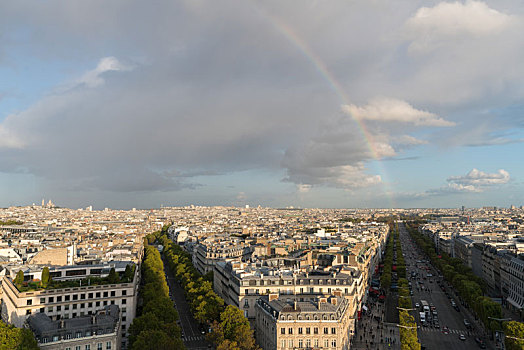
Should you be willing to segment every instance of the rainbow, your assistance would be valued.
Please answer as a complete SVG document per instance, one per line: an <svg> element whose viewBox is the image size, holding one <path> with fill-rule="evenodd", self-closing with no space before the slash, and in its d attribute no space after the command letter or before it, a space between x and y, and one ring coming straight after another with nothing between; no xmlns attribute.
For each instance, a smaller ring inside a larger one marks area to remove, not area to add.
<svg viewBox="0 0 524 350"><path fill-rule="evenodd" d="M285 23L277 17L264 10L254 2L251 3L260 15L268 21L274 29L282 35L311 63L322 78L326 81L330 88L338 97L342 105L349 105L350 101L344 89L338 80L334 76L323 61L309 46L305 41L301 38ZM391 208L395 208L394 200L387 185L389 182L378 152L374 145L373 135L368 131L365 124L357 118L351 117L355 124L374 160L378 171L382 179L383 191L389 199Z"/></svg>

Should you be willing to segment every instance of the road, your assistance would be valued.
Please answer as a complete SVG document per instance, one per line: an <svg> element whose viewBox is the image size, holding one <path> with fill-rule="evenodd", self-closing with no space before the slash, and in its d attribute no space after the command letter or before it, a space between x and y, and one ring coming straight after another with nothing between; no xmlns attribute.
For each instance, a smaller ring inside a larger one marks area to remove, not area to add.
<svg viewBox="0 0 524 350"><path fill-rule="evenodd" d="M403 253L406 263L408 280L412 283L412 301L413 307L423 299L436 307L440 328L435 327L430 321L428 326L422 326L418 309L410 312L415 317L418 327L418 336L421 343L428 350L444 349L448 350L481 349L475 341L475 337L479 337L486 342L486 337L469 315L460 304L458 297L454 295L452 290L428 261L412 240L402 222L399 226L399 230ZM467 319L472 326L470 331L466 326L463 319ZM455 301L459 311L455 310L451 303L451 298ZM443 332L444 327L449 327L449 335ZM413 271L419 274L416 278L410 275ZM458 339L460 334L466 336L465 340ZM444 286L444 292L437 283L441 282ZM490 344L486 343L488 349L493 348ZM448 298L446 291L450 294ZM428 278L428 274L433 275Z"/></svg>
<svg viewBox="0 0 524 350"><path fill-rule="evenodd" d="M205 340L205 338L201 331L199 323L194 319L190 311L190 308L185 298L184 290L175 279L166 261L164 259L164 270L171 295L171 298L180 317L180 321L179 325L182 330L182 339L187 349L198 350L208 349L211 348L211 344Z"/></svg>

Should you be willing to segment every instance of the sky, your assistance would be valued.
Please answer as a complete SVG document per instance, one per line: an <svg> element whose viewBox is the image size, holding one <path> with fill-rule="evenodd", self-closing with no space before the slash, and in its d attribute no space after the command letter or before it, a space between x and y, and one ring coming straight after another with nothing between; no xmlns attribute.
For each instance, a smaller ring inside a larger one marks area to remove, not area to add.
<svg viewBox="0 0 524 350"><path fill-rule="evenodd" d="M0 206L27 205L51 199L56 205L68 207L154 208L163 206L208 205L353 208L523 206L524 202L524 2L519 0L471 1L369 0L233 0L141 1L129 0L27 1L0 2Z"/></svg>

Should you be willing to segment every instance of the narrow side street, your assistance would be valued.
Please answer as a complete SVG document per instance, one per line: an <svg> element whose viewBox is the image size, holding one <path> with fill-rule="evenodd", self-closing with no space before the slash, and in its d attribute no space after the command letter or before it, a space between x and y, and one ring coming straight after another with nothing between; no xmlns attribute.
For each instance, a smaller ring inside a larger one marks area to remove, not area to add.
<svg viewBox="0 0 524 350"><path fill-rule="evenodd" d="M184 290L175 279L173 274L165 260L163 258L164 266L164 270L169 288L170 292L170 296L174 303L180 318L179 326L182 328L182 339L187 349L198 350L208 349L213 348L211 344L205 340L205 330L200 328L199 324L193 317L190 311L190 307L186 300Z"/></svg>

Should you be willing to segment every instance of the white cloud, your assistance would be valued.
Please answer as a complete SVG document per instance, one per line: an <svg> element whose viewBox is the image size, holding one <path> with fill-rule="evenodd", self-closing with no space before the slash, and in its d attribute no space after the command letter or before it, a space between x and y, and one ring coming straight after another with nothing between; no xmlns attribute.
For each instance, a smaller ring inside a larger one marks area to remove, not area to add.
<svg viewBox="0 0 524 350"><path fill-rule="evenodd" d="M123 65L119 60L114 57L103 57L99 62L96 68L92 70L85 73L78 81L78 83L83 84L89 87L95 87L100 85L104 83L104 79L101 77L104 73L112 71L126 71L131 69L131 66Z"/></svg>
<svg viewBox="0 0 524 350"><path fill-rule="evenodd" d="M437 196L457 193L479 193L487 191L491 188L506 184L510 181L510 174L502 168L495 173L486 173L474 168L465 175L455 176L451 176L447 178L447 184L439 188L428 190L424 192L411 194L400 194L399 197L412 198L423 198L431 196Z"/></svg>
<svg viewBox="0 0 524 350"><path fill-rule="evenodd" d="M9 149L23 148L24 144L21 139L14 135L14 133L10 132L5 126L1 125L0 126L0 149L3 148L11 148Z"/></svg>
<svg viewBox="0 0 524 350"><path fill-rule="evenodd" d="M504 14L489 7L486 3L478 1L467 1L464 3L458 2L442 2L433 7L423 7L418 10L415 15L406 22L406 27L409 33L410 38L413 40L409 48L411 52L426 52L431 51L450 40L454 41L465 36L483 36L496 34L507 28L513 20L511 16Z"/></svg>
<svg viewBox="0 0 524 350"><path fill-rule="evenodd" d="M369 101L367 105L363 106L359 106L352 104L342 106L342 110L349 115L359 120L367 120L383 122L397 122L410 123L419 126L427 126L444 127L456 125L454 123L443 119L432 113L422 110L416 109L405 101L392 98L376 98Z"/></svg>
<svg viewBox="0 0 524 350"><path fill-rule="evenodd" d="M486 173L474 168L470 172L465 175L461 176L452 176L447 179L448 183L455 184L462 186L474 186L475 188L479 188L496 185L505 184L509 182L510 178L510 174L502 168L495 173Z"/></svg>

